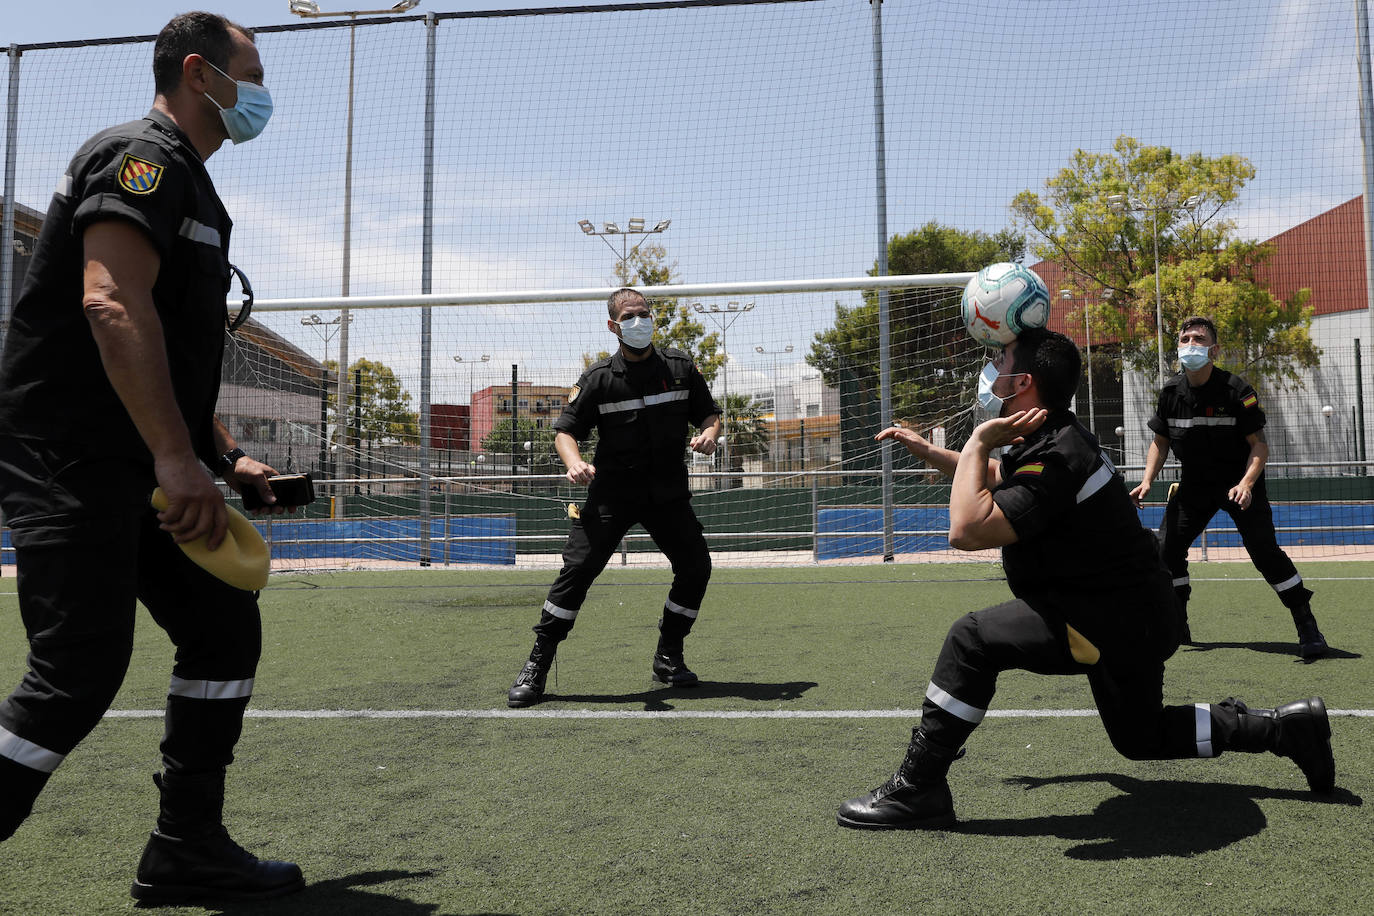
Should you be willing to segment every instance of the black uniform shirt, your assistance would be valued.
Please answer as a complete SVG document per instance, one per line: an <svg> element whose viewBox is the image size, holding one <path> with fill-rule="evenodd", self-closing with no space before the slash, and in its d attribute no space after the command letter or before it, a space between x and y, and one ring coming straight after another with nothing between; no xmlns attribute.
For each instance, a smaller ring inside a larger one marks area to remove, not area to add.
<svg viewBox="0 0 1374 916"><path fill-rule="evenodd" d="M993 498L1016 532L1019 540L1003 547L1003 564L1012 593L1036 607L1053 606L1091 640L1102 631L1103 617L1132 608L1151 607L1167 575L1159 563L1154 535L1142 526L1125 484L1094 437L1069 410L1053 411L1043 426L1024 442L1009 449L1001 460L1001 483L993 490Z"/></svg>
<svg viewBox="0 0 1374 916"><path fill-rule="evenodd" d="M1171 449L1181 463L1183 480L1232 486L1244 476L1251 447L1245 438L1264 427L1266 420L1255 391L1244 379L1215 367L1203 386L1191 387L1184 372L1170 380L1160 392L1156 413L1148 422L1150 430L1169 439Z"/></svg>
<svg viewBox="0 0 1374 916"><path fill-rule="evenodd" d="M151 297L163 327L173 391L198 455L213 466L216 457L212 427L225 335L225 300L229 286L227 251L232 223L218 197L203 162L187 136L166 115L154 110L144 119L104 130L86 142L73 158L50 203L22 291L14 309L0 365L0 434L81 444L121 458L150 463L151 456L108 379L83 307L83 232L93 223L108 219L126 220L144 232L161 258Z"/></svg>
<svg viewBox="0 0 1374 916"><path fill-rule="evenodd" d="M580 378L554 428L583 441L595 427L600 435L593 463L599 481L623 488L638 488L656 502L690 496L683 454L690 425L698 427L709 417L721 411L689 355L677 349L655 349L643 362L628 362L619 351L589 367Z"/></svg>

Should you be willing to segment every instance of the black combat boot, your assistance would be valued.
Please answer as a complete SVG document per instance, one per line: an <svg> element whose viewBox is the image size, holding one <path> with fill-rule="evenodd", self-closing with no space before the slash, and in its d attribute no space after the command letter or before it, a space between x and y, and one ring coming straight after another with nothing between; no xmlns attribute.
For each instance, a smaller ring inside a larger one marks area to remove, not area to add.
<svg viewBox="0 0 1374 916"><path fill-rule="evenodd" d="M191 775L170 772L153 776L161 792L160 816L140 861L130 894L142 905L168 905L207 899L230 900L252 900L278 897L304 888L302 872L294 863L260 860L234 843L221 823L225 774L221 770Z"/></svg>
<svg viewBox="0 0 1374 916"><path fill-rule="evenodd" d="M1312 791L1320 793L1331 793L1335 784L1335 763L1330 741L1330 726L1322 698L1311 698L1286 704L1275 709L1250 708L1239 699L1222 705L1232 705L1239 718L1236 733L1229 743L1229 749L1253 753L1270 752L1293 760L1303 772Z"/></svg>
<svg viewBox="0 0 1374 916"><path fill-rule="evenodd" d="M946 773L958 752L932 743L918 726L913 731L912 739L903 762L897 771L888 781L865 796L848 800L838 809L837 822L844 827L866 829L936 829L953 825L956 819Z"/></svg>
<svg viewBox="0 0 1374 916"><path fill-rule="evenodd" d="M0 842L10 837L30 814L35 800L50 777L49 773L38 771L8 758L0 756L0 785L4 785L4 793L0 797Z"/></svg>
<svg viewBox="0 0 1374 916"><path fill-rule="evenodd" d="M1289 609L1296 628L1299 645L1298 655L1304 659L1314 659L1326 655L1328 651L1328 644L1319 629L1317 623L1308 603Z"/></svg>
<svg viewBox="0 0 1374 916"><path fill-rule="evenodd" d="M690 632L694 619L665 609L659 624L660 634L659 642L652 660L652 680L670 686L689 687L698 685L698 676L687 667L683 655L683 645L686 635Z"/></svg>
<svg viewBox="0 0 1374 916"><path fill-rule="evenodd" d="M538 702L543 696L548 672L554 661L558 642L538 637L528 659L508 692L508 707L521 708L530 706Z"/></svg>

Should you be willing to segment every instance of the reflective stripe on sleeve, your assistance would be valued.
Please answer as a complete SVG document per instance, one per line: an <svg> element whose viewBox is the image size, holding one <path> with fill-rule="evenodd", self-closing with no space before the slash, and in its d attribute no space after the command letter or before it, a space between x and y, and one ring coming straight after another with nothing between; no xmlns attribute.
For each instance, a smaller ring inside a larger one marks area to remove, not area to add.
<svg viewBox="0 0 1374 916"><path fill-rule="evenodd" d="M1209 758L1215 756L1212 741L1212 722L1209 704L1197 703L1195 707L1195 736L1198 758Z"/></svg>
<svg viewBox="0 0 1374 916"><path fill-rule="evenodd" d="M221 245L221 236L219 230L188 217L183 220L178 234L196 242L216 247Z"/></svg>
<svg viewBox="0 0 1374 916"><path fill-rule="evenodd" d="M225 681L183 679L173 675L169 688L169 695L187 698L213 700L246 698L252 695L255 678Z"/></svg>
<svg viewBox="0 0 1374 916"><path fill-rule="evenodd" d="M63 174L59 179L55 191L57 195L65 198L69 196L71 192L73 181L71 174Z"/></svg>
<svg viewBox="0 0 1374 916"><path fill-rule="evenodd" d="M1108 464L1104 464L1092 474L1076 494L1076 502L1081 503L1096 493L1114 477L1113 468Z"/></svg>
<svg viewBox="0 0 1374 916"><path fill-rule="evenodd" d="M571 621L576 619L579 610L573 609L565 609L551 603L550 601L546 600L543 606L543 610L558 618Z"/></svg>
<svg viewBox="0 0 1374 916"><path fill-rule="evenodd" d="M925 697L942 709L961 719L976 725L980 723L986 714L986 710L974 707L959 700L936 685L932 681L929 685Z"/></svg>
<svg viewBox="0 0 1374 916"><path fill-rule="evenodd" d="M16 735L0 726L0 755L30 769L45 773L51 773L65 760L65 755L54 752Z"/></svg>
<svg viewBox="0 0 1374 916"><path fill-rule="evenodd" d="M1190 583L1190 576L1183 576L1172 580L1172 586L1177 587L1191 584Z"/></svg>

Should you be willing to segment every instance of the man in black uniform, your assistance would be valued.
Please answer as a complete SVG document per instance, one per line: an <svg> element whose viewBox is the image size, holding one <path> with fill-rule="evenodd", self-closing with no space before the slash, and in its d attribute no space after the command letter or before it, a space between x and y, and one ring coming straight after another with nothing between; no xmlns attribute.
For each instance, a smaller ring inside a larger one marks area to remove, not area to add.
<svg viewBox="0 0 1374 916"><path fill-rule="evenodd" d="M651 665L653 679L674 686L694 686L698 679L683 660L683 643L698 615L712 569L701 524L691 508L683 445L708 456L715 451L721 411L688 353L672 349L657 350L652 343L654 319L643 295L625 287L613 293L608 302L608 329L619 338L619 352L592 365L582 374L556 424L555 445L570 482L589 485L585 505L571 509L571 531L563 552L564 564L543 605L532 652L507 695L509 707L525 707L540 701L558 645L569 633L590 587L632 525L640 523L672 564L673 580L659 625L660 637ZM595 428L600 433L593 465L583 461L577 444ZM702 431L687 442L689 423Z"/></svg>
<svg viewBox="0 0 1374 916"><path fill-rule="evenodd" d="M1155 434L1148 453L1142 481L1130 493L1139 508L1172 447L1182 467L1181 479L1167 504L1161 530L1163 556L1185 615L1185 642L1192 642L1185 612L1191 592L1187 558L1189 549L1219 509L1227 512L1235 523L1250 558L1290 612L1297 630L1300 657L1314 660L1329 650L1309 605L1312 592L1307 589L1290 558L1278 544L1263 475L1269 450L1263 429L1266 419L1254 389L1243 379L1213 365L1219 350L1215 325L1205 317L1186 318L1179 333L1179 358L1183 369L1159 394L1157 411L1147 424Z"/></svg>
<svg viewBox="0 0 1374 916"><path fill-rule="evenodd" d="M261 648L261 627L256 595L225 585L192 563L176 545L207 536L212 550L225 539L227 511L207 465L239 493L252 486L271 504L270 467L245 455L215 416L227 315L229 220L203 163L227 138L239 143L258 135L271 111L260 58L250 32L216 15L192 12L171 20L154 46L155 102L146 118L103 131L83 144L56 188L0 359L0 503L11 527L18 561L18 598L30 645L27 674L0 707L0 840L14 834L57 766L100 720L119 688L131 656L136 598L176 644L161 750L160 813L138 868L132 894L144 903L170 903L202 897L256 898L288 892L304 886L295 864L260 861L234 843L221 824L226 766L232 761ZM161 486L170 504L158 514L148 506L153 487Z"/></svg>
<svg viewBox="0 0 1374 916"><path fill-rule="evenodd" d="M956 820L946 771L991 704L999 673L1017 668L1050 675L1086 674L1108 736L1117 750L1130 759L1213 757L1225 751L1273 752L1297 761L1314 792L1330 792L1335 783L1325 704L1317 697L1273 709L1253 709L1234 699L1213 705L1162 706L1164 662L1178 646L1180 614L1150 531L1141 527L1125 486L1097 442L1068 409L1082 370L1077 348L1065 336L1043 329L1025 331L982 373L979 400L997 417L978 426L960 453L938 448L911 430L888 428L876 438L901 441L912 453L952 477L949 543L959 550L999 547L1014 600L964 616L951 627L939 656L906 757L895 775L880 787L841 806L836 818L843 827L884 829L942 827ZM1000 462L990 459L993 449L1010 445Z"/></svg>

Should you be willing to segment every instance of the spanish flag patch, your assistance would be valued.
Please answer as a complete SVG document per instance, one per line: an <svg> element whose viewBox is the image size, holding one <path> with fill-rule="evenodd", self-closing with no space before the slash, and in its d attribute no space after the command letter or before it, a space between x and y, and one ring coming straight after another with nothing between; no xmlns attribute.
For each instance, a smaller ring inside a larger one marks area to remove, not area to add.
<svg viewBox="0 0 1374 916"><path fill-rule="evenodd" d="M1023 475L1038 476L1043 473L1044 467L1043 463L1034 463L1021 466L1015 471L1013 476L1019 476Z"/></svg>
<svg viewBox="0 0 1374 916"><path fill-rule="evenodd" d="M118 184L125 190L138 195L147 195L156 190L165 169L161 166L128 154L126 154L120 166L118 174Z"/></svg>
<svg viewBox="0 0 1374 916"><path fill-rule="evenodd" d="M1257 407L1258 403L1257 394L1251 393L1243 399L1242 403L1243 407L1248 408Z"/></svg>

